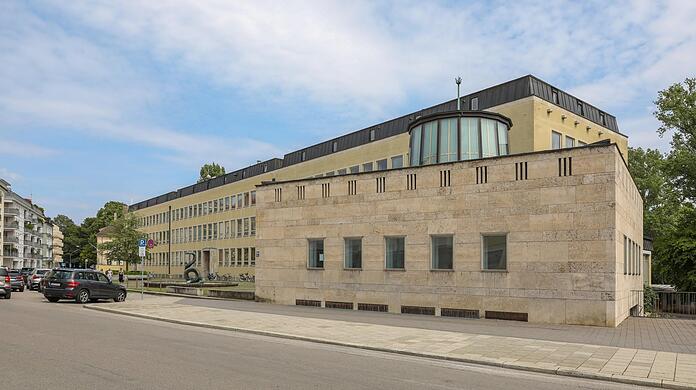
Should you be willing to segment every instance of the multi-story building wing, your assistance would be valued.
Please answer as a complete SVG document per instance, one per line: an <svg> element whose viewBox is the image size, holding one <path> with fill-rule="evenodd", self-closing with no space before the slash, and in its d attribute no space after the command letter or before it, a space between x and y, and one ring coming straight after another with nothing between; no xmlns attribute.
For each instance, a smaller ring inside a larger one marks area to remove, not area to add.
<svg viewBox="0 0 696 390"><path fill-rule="evenodd" d="M46 219L41 208L11 190L9 183L2 181L3 185L7 190L2 200L3 210L2 218L3 242L3 266L12 268L31 267L42 267L49 254L51 235L45 235L46 230L51 226L46 223Z"/></svg>
<svg viewBox="0 0 696 390"><path fill-rule="evenodd" d="M386 170L417 165L476 159L494 156L573 147L603 141L615 143L623 157L627 158L628 138L619 131L615 117L533 76L529 75L387 121L286 154L282 159L275 158L231 172L223 176L199 183L131 205L129 209L138 217L142 231L156 242L144 266L150 272L161 274L182 274L187 252L196 253L201 271L228 274L254 273L256 261L256 186L265 181L282 181ZM466 121L431 121L410 132L411 125L422 118L456 110L473 115ZM280 199L309 197L308 188L299 183L289 194L285 186L274 195ZM328 197L333 189L327 186L321 190ZM409 152L411 145L417 154Z"/></svg>

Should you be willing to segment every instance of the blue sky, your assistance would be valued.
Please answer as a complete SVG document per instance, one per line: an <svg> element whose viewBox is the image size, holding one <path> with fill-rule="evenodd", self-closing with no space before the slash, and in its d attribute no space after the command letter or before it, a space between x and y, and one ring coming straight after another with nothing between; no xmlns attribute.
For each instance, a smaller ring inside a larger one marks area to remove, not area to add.
<svg viewBox="0 0 696 390"><path fill-rule="evenodd" d="M559 2L537 1L477 2L356 2L176 1L4 1L0 2L0 176L12 183L14 190L44 206L50 216L65 214L79 222L110 199L131 203L193 183L203 162L221 162L228 171L422 108L455 97L454 77L461 74L465 93L531 73L615 115L632 145L668 149L668 140L657 138L652 110L657 91L696 73L696 1Z"/></svg>

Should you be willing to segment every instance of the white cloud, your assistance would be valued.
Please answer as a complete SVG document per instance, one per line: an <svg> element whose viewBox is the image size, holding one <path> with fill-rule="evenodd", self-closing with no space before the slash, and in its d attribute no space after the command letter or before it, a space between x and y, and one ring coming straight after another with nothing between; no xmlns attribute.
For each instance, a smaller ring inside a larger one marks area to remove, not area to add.
<svg viewBox="0 0 696 390"><path fill-rule="evenodd" d="M21 179L22 176L6 168L2 167L0 167L0 178L1 178L7 181L11 184L16 181Z"/></svg>
<svg viewBox="0 0 696 390"><path fill-rule="evenodd" d="M0 155L7 156L12 156L24 158L51 157L58 155L60 151L55 149L24 142L17 142L9 139L10 134L4 134L0 136L2 138L2 142L0 142Z"/></svg>

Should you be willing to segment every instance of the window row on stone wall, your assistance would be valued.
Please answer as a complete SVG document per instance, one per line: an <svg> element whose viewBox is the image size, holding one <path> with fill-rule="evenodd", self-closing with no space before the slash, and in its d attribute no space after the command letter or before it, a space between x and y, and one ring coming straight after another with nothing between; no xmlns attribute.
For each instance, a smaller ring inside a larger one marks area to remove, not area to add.
<svg viewBox="0 0 696 390"><path fill-rule="evenodd" d="M624 257L623 270L624 275L642 275L642 247L637 243L632 240L625 235L624 236L624 249L623 253Z"/></svg>
<svg viewBox="0 0 696 390"><path fill-rule="evenodd" d="M171 210L171 216L169 211L162 212L147 216L139 217L138 222L140 227L152 226L167 223L170 221L176 221L216 214L232 210L256 206L256 191L249 191L191 205Z"/></svg>
<svg viewBox="0 0 696 390"><path fill-rule="evenodd" d="M218 253L218 267L255 267L256 251L255 247L243 247L241 248L229 248L217 249ZM149 258L145 259L145 267L163 267L169 265L167 252L151 253ZM183 267L188 260L186 255L186 251L175 251L171 253L171 266L176 267ZM197 268L202 266L203 251L199 250L197 251Z"/></svg>
<svg viewBox="0 0 696 390"><path fill-rule="evenodd" d="M481 235L481 269L488 271L507 271L507 233L488 233ZM430 266L432 271L446 271L453 270L456 259L456 254L454 250L454 235L450 234L430 235ZM385 270L406 270L408 261L408 254L406 250L407 236L383 236L383 262ZM363 237L344 237L343 265L343 269L350 270L362 270L364 260L374 260L363 258ZM325 266L325 238L308 238L307 243L307 269L323 270Z"/></svg>
<svg viewBox="0 0 696 390"><path fill-rule="evenodd" d="M187 227L175 228L171 230L171 243L175 244L239 238L256 236L256 217L252 217L240 218L227 221L202 224ZM153 240L158 244L165 244L169 242L170 236L170 231L160 231L147 234L147 238Z"/></svg>
<svg viewBox="0 0 696 390"><path fill-rule="evenodd" d="M573 161L572 157L562 157L558 159L558 177L573 176ZM515 181L519 181L528 180L529 174L528 162L518 162L514 164L515 177ZM451 169L444 169L439 171L439 187L450 187L456 183L456 175L453 180ZM488 166L475 166L475 184L486 184L489 180L489 171ZM405 176L405 190L418 190L418 173L407 173ZM387 185L386 176L380 176L375 178L375 193L383 193L388 190ZM342 183L325 182L327 183L321 183L321 197L326 198L331 197L332 191L332 186L341 185ZM350 179L346 181L348 195L358 195L357 179ZM306 200L306 184L296 185L296 200ZM282 188L276 188L274 191L274 202L282 202L283 198L282 193Z"/></svg>

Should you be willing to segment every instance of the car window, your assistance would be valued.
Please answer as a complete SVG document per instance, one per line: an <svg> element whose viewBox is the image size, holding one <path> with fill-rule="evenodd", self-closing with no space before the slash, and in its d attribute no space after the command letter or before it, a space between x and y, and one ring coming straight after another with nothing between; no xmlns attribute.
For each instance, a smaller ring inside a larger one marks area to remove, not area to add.
<svg viewBox="0 0 696 390"><path fill-rule="evenodd" d="M85 275L85 279L92 281L96 281L98 280L96 274L97 273L91 272L86 272Z"/></svg>
<svg viewBox="0 0 696 390"><path fill-rule="evenodd" d="M104 282L108 283L109 280L108 279L104 274L99 273L95 275L97 275L98 279L100 282Z"/></svg>
<svg viewBox="0 0 696 390"><path fill-rule="evenodd" d="M86 280L86 277L84 272L77 272L75 276L75 279L80 280Z"/></svg>
<svg viewBox="0 0 696 390"><path fill-rule="evenodd" d="M50 276L55 279L64 280L70 279L72 276L72 271L60 270L58 270L53 272Z"/></svg>
<svg viewBox="0 0 696 390"><path fill-rule="evenodd" d="M7 271L1 268L0 269L0 276L6 276L8 275Z"/></svg>
<svg viewBox="0 0 696 390"><path fill-rule="evenodd" d="M46 273L49 270L36 270L36 274L42 275Z"/></svg>

